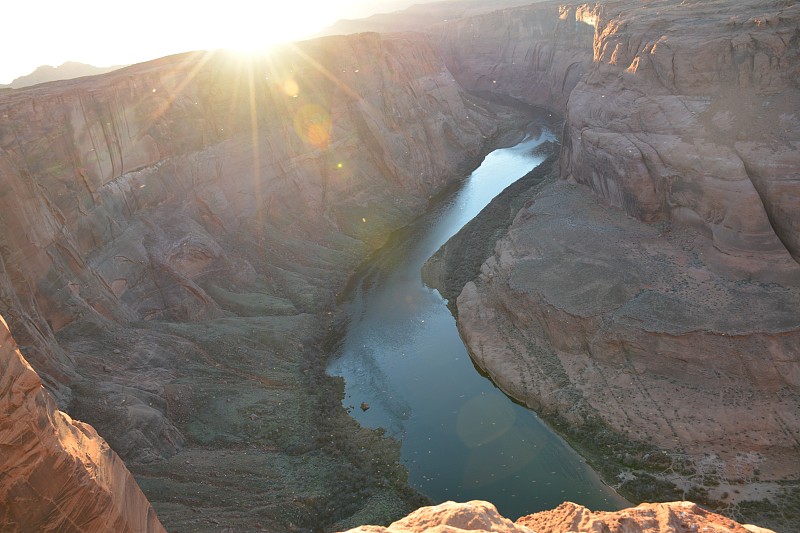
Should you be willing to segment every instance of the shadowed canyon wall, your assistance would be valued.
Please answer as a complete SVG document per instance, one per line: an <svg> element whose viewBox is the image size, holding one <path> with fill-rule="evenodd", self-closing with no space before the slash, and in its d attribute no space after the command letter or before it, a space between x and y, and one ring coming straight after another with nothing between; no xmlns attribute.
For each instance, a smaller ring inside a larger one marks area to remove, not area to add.
<svg viewBox="0 0 800 533"><path fill-rule="evenodd" d="M470 91L489 92L511 96L528 103L553 109L563 112L571 92L591 64L595 14L585 5L564 5L548 3L526 7L510 8L441 25L429 30L438 37L449 69L461 86Z"/></svg>
<svg viewBox="0 0 800 533"><path fill-rule="evenodd" d="M38 354L54 335L79 317L119 321L162 318L193 320L225 316L226 297L220 293L236 283L256 283L246 253L226 253L222 237L240 233L264 247L270 262L288 261L290 239L344 240L354 262L389 229L418 209L451 178L451 169L477 155L493 128L472 102L467 104L439 61L424 44L400 39L383 41L374 35L335 42L330 39L279 55L284 64L252 65L201 54L170 58L91 81L62 83L10 94L2 100L3 217L5 262L3 311L33 353L29 355L53 385L66 382L73 363L62 353ZM222 288L196 281L209 272L227 268L232 277ZM283 302L285 310L297 305L306 310L330 301ZM271 289L290 283L274 274ZM374 220L375 205L387 205ZM414 150L422 142L428 150Z"/></svg>

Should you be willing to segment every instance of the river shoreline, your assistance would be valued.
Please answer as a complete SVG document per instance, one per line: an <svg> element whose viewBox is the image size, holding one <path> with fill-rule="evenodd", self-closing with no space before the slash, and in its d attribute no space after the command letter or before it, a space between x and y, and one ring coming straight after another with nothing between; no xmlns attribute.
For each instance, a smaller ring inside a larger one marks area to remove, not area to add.
<svg viewBox="0 0 800 533"><path fill-rule="evenodd" d="M773 524L774 516L780 516L782 508L796 506L800 496L800 492L790 484L758 483L755 490L750 490L749 485L716 478L695 468L685 457L647 442L635 440L615 429L596 416L589 416L577 422L565 416L556 408L534 398L518 396L513 389L504 385L508 376L497 374L484 364L472 348L474 341L459 318L455 300L467 284L478 278L485 260L495 255L494 243L507 235L509 227L521 209L530 205L538 195L551 194L553 186L559 183L557 156L553 156L531 173L538 176L538 181L529 181L524 187L521 180L499 196L436 253L425 265L423 274L427 284L438 289L448 301L448 306L456 318L460 334L476 368L514 401L536 412L547 425L585 459L607 484L623 497L635 503L690 500L740 521ZM485 257L474 257L475 250L482 250Z"/></svg>
<svg viewBox="0 0 800 533"><path fill-rule="evenodd" d="M481 265L494 253L495 242L505 234L519 210L541 190L558 179L558 154L556 150L545 161L496 197L469 223L432 256L423 267L423 279L427 285L437 289L448 302L448 307L457 320L456 299L464 286L480 274ZM537 413L555 433L576 450L599 475L604 482L622 497L636 503L647 501L670 501L683 499L688 496L674 484L654 478L645 478L638 485L613 483L625 470L625 465L614 459L615 456L624 457L645 456L652 453L658 458L660 450L655 447L632 442L602 423L577 428L555 412L550 412L528 405L523 398L516 398L489 369L483 367L471 349L462 329L462 323L456 320L463 341L477 370L513 401ZM652 469L655 474L663 466L662 461L655 460ZM695 500L708 501L699 494L693 494ZM606 453L608 449L614 449L613 454Z"/></svg>
<svg viewBox="0 0 800 533"><path fill-rule="evenodd" d="M514 198L512 212L504 215L507 220L519 207L519 191L538 179L542 171L527 171L547 160L550 169L556 156L546 157L557 148L552 131L558 131L558 124L548 121L527 132L528 141L493 155L457 197L472 198L484 181L502 186L489 196L477 196L464 208L456 196L436 198L441 204L410 225L394 233L382 251L372 255L356 275L337 313L331 315L331 335L327 337L326 352L337 354L328 367L329 373L343 376L347 383L344 405L365 426L386 428L387 434L401 440L403 461L410 468L412 485L437 500L456 499L490 499L509 516L525 514L557 505L566 497L596 508L617 509L628 504L599 480L561 438L541 425L533 412L513 402L476 371L445 302L422 283L420 271L424 262L465 223L496 205L493 196ZM518 420L499 433L479 437L482 424L505 424L504 420ZM507 157L520 158L516 165L532 164L513 171L496 166ZM487 465L486 480L468 473L477 464ZM422 376L433 376L447 373L446 381L431 382ZM510 454L513 465L501 465L503 454ZM477 457L498 446L495 452L476 463ZM497 236L483 241L490 251ZM410 315L403 311L402 299L408 302ZM510 474L516 480L500 481ZM436 455L447 449L446 458ZM553 118L546 110L543 116Z"/></svg>
<svg viewBox="0 0 800 533"><path fill-rule="evenodd" d="M331 435L326 444L337 455L345 457L354 464L363 463L356 469L346 474L354 480L342 483L342 487L359 487L358 478L372 468L368 465L385 465L372 474L385 480L387 493L394 493L399 500L378 496L369 498L367 504L360 512L353 507L361 500L356 491L349 497L341 497L339 504L350 508L320 510L326 517L320 521L331 524L334 530L341 530L367 523L388 523L423 505L429 505L433 501L409 486L407 470L399 463L399 442L385 435L383 430L360 427L343 406L344 382L342 378L327 374L328 361L342 341L347 324L342 305L352 290L352 284L362 269L371 263L380 250L397 242L416 220L459 189L465 180L493 150L517 144L528 134L535 115L545 113L545 110L517 102L512 108L496 102L494 106L500 126L495 136L487 140L480 155L463 162L452 174L462 177L453 180L441 191L429 199L428 206L418 217L388 235L380 246L366 257L352 270L344 287L339 291L334 307L321 314L318 339L306 347L304 375L304 386L317 406L313 411L315 419L311 424L318 429L314 433ZM363 461L364 454L368 454L369 460ZM304 453L306 449L298 449L296 453Z"/></svg>

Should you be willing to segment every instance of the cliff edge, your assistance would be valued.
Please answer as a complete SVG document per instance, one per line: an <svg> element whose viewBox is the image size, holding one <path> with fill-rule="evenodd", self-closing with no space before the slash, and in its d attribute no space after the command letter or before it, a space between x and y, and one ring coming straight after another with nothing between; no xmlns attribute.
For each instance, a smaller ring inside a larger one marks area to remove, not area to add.
<svg viewBox="0 0 800 533"><path fill-rule="evenodd" d="M165 532L149 502L119 457L90 425L74 420L57 409L54 399L45 390L41 380L19 351L4 321L0 316L0 447L4 451L0 455L0 529L7 532L40 531L112 531L136 533L160 533Z"/></svg>
<svg viewBox="0 0 800 533"><path fill-rule="evenodd" d="M88 480L116 480L141 527L159 526L117 460L84 424L73 423L54 406L92 423L128 464L166 525L176 529L238 528L289 531L398 517L423 500L407 487L395 444L353 423L340 404L341 383L324 375L324 341L331 327L329 314L351 271L392 232L423 211L432 197L466 173L519 116L474 95L507 96L565 112L561 167L525 186L524 203L508 199L490 232L493 240L445 295L456 303L461 331L477 362L508 393L541 413L618 488L640 500L696 498L732 516L765 516L788 528L800 518L800 279L797 201L800 137L800 6L792 1L618 2L520 7L438 25L422 34L341 36L299 43L261 60L245 61L218 53L181 54L87 79L4 92L0 100L0 312L53 399L48 399L28 364L10 357L0 401L15 413L30 400L38 407L32 418L88 448ZM8 439L15 454L37 438L27 421L9 417ZM125 529L111 503L79 514L83 523ZM10 487L48 490L46 469ZM6 525L55 516L38 514L7 518ZM105 505L121 493L87 502L70 495L76 504ZM447 259L437 266L440 279L453 266Z"/></svg>

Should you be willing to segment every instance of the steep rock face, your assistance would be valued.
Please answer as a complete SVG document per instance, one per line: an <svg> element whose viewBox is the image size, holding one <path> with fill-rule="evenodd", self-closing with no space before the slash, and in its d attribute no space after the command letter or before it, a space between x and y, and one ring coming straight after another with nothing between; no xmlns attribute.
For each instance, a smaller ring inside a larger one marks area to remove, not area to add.
<svg viewBox="0 0 800 533"><path fill-rule="evenodd" d="M497 112L459 89L427 38L367 34L299 43L256 61L218 54L185 54L130 67L101 77L54 83L3 94L0 100L0 307L26 356L65 410L93 424L130 465L168 528L206 527L222 520L231 527L254 528L258 525L282 531L333 523L359 510L371 498L393 503L368 509L373 516L399 516L415 498L402 484L402 468L391 458L395 448L372 433L355 427L338 403L339 385L322 374L320 344L326 333L326 313L351 270L391 232L425 207L429 199L481 155L496 134ZM363 477L376 480L370 488L342 488ZM375 447L368 461L356 456L364 444ZM256 480L245 475L227 476L232 472L260 472Z"/></svg>
<svg viewBox="0 0 800 533"><path fill-rule="evenodd" d="M591 187L596 193L645 223L667 219L693 226L711 238L716 248L730 256L758 256L765 270L782 269L787 251L796 261L799 257L795 194L800 178L800 124L797 112L800 107L800 7L792 2L713 2L681 4L664 1L631 11L626 2L613 2L596 9L598 24L592 69L570 95L565 133L563 175ZM746 270L760 270L752 260Z"/></svg>
<svg viewBox="0 0 800 533"><path fill-rule="evenodd" d="M521 517L515 523L501 516L492 504L482 501L473 501L464 503L447 502L436 506L422 508L387 527L365 526L350 530L346 533L456 533L469 531L479 533L600 533L658 533L684 531L699 531L711 533L770 533L770 530L750 525L743 526L729 519L707 511L690 502L675 502L659 504L646 504L615 512L593 512L582 506L567 502L555 509Z"/></svg>
<svg viewBox="0 0 800 533"><path fill-rule="evenodd" d="M563 111L570 93L592 63L592 46L594 34L594 14L585 6L578 4L567 5L548 2L524 7L501 9L491 13L446 23L429 30L438 36L449 69L461 85L468 90L508 95L528 103Z"/></svg>
<svg viewBox="0 0 800 533"><path fill-rule="evenodd" d="M4 531L75 531L165 532L146 498L120 459L90 425L72 419L57 408L54 400L45 390L40 379L18 350L4 320L0 317L0 455L0 502L0 528Z"/></svg>
<svg viewBox="0 0 800 533"><path fill-rule="evenodd" d="M796 259L796 231L789 190L796 181L798 130L796 111L800 103L797 83L800 61L797 50L797 6L790 2L746 2L735 7L725 2L683 5L667 0L636 9L625 1L590 4L543 4L507 9L444 24L432 29L439 37L450 70L465 89L513 96L529 103L565 110L569 98L562 176L590 185L597 193L635 217L648 222L669 219L695 226L714 238L715 246L735 256L759 254L765 271L782 267L787 249ZM751 261L748 270L759 270L758 261Z"/></svg>
<svg viewBox="0 0 800 533"><path fill-rule="evenodd" d="M197 54L130 68L92 82L70 82L9 94L2 99L2 149L4 252L4 308L12 325L38 348L82 313L117 321L160 318L199 319L223 316L222 308L197 282L205 273L227 269L239 278L226 281L253 283L252 269L230 257L218 239L238 232L269 241L268 226L297 238L322 242L338 238L369 242L426 203L467 157L477 155L491 127L464 99L428 46L400 38L384 40L374 35L308 44L260 64L236 64L235 59ZM63 375L72 367L69 357L32 354L33 362L58 361ZM395 197L386 213L372 217L377 201Z"/></svg>

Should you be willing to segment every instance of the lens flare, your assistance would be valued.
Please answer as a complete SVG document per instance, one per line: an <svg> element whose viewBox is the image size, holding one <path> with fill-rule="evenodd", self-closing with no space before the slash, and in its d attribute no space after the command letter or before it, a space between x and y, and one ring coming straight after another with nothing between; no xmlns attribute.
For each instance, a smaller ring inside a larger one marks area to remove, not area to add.
<svg viewBox="0 0 800 533"><path fill-rule="evenodd" d="M488 443L500 437L513 426L516 416L515 412L505 399L492 396L479 395L466 402L462 407L457 418L457 432L462 441L471 449Z"/></svg>
<svg viewBox="0 0 800 533"><path fill-rule="evenodd" d="M285 94L291 97L296 97L299 93L299 86L296 81L290 78L283 82L282 87Z"/></svg>
<svg viewBox="0 0 800 533"><path fill-rule="evenodd" d="M295 114L294 119L294 125L296 133L305 141L318 148L326 148L330 141L332 126L332 121L328 112L320 106L315 104L306 104L299 109Z"/></svg>
<svg viewBox="0 0 800 533"><path fill-rule="evenodd" d="M469 457L464 467L462 482L464 486L475 488L490 485L511 477L525 469L545 448L546 444L540 436L530 428L513 426L508 430L509 438L500 438L470 449Z"/></svg>

